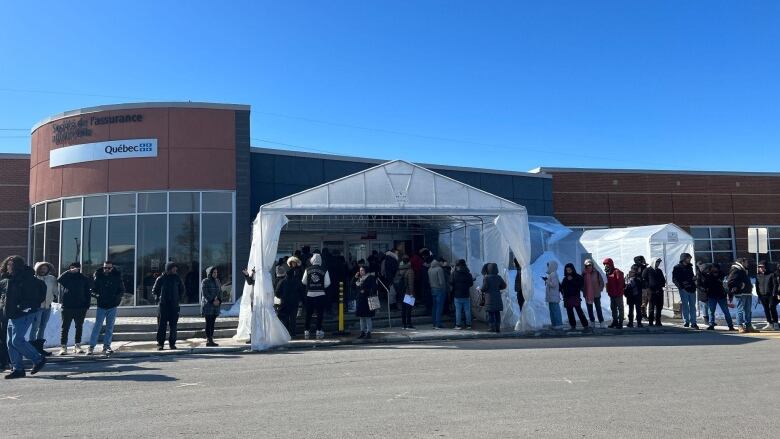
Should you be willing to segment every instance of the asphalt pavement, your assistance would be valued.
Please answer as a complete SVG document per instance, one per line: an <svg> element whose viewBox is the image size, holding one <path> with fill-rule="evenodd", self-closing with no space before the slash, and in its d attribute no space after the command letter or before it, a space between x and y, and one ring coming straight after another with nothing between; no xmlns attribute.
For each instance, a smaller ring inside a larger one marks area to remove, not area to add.
<svg viewBox="0 0 780 439"><path fill-rule="evenodd" d="M0 418L5 419L3 437L133 437L381 438L552 437L646 438L650 437L733 438L774 436L780 411L777 404L780 339L701 331L676 333L654 333L600 337L522 338L440 341L406 344L351 345L320 349L279 351L268 353L223 353L170 356L113 358L98 361L53 363L35 377L0 382Z"/></svg>

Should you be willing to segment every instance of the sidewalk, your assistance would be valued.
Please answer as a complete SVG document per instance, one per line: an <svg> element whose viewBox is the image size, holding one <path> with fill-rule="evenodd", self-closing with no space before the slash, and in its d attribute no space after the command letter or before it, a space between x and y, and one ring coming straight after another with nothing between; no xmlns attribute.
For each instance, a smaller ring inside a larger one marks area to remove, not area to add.
<svg viewBox="0 0 780 439"><path fill-rule="evenodd" d="M415 330L403 330L398 327L388 328L376 327L370 340L358 339L359 331L354 331L348 335L337 336L329 334L322 340L304 340L298 337L286 345L274 348L265 352L328 348L336 346L417 343L423 342L507 338L529 339L571 337L616 336L624 336L649 334L710 332L693 330L682 327L682 321L674 319L666 319L663 327L625 328L621 330L613 329L593 329L589 331L577 330L555 330L545 329L529 333L509 331L496 334L487 331L487 325L481 322L476 322L473 330L433 329L431 325L420 326ZM177 344L178 349L173 351L167 348L158 352L156 342L113 342L112 347L116 353L111 356L120 358L148 356L223 353L251 352L249 345L243 342L236 342L231 338L215 339L220 347L205 347L206 340L202 338L180 339ZM98 344L95 355L73 354L71 350L68 355L62 356L53 355L49 357L50 362L73 361L89 361L107 358L98 352L103 348ZM719 326L717 332L723 332L728 328Z"/></svg>

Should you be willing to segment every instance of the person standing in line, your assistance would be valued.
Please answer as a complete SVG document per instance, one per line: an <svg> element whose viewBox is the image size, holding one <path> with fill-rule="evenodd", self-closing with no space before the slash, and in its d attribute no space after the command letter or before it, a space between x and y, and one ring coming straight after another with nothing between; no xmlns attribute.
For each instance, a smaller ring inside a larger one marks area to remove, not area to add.
<svg viewBox="0 0 780 439"><path fill-rule="evenodd" d="M201 281L200 290L202 299L201 312L205 320L205 333L207 340L206 347L215 347L219 345L214 342L215 322L221 311L221 282L219 276L219 269L214 266L206 268L206 277Z"/></svg>
<svg viewBox="0 0 780 439"><path fill-rule="evenodd" d="M780 321L778 321L778 317L780 317L780 313L778 313L777 308L780 301L780 264L777 264L775 270L772 274L772 279L771 283L772 287L772 296L769 301L770 307L770 314L774 313L775 318L775 322L774 329L780 330Z"/></svg>
<svg viewBox="0 0 780 439"><path fill-rule="evenodd" d="M637 328L643 328L641 307L642 297L642 292L641 265L635 264L630 268L626 282L624 293L629 310L628 315L628 321L627 328L634 328L634 316L636 311Z"/></svg>
<svg viewBox="0 0 780 439"><path fill-rule="evenodd" d="M485 299L485 307L488 317L488 321L491 332L499 333L501 326L501 312L503 309L502 291L506 289L507 285L503 278L499 274L497 263L488 263L486 267L486 274L483 278L481 292Z"/></svg>
<svg viewBox="0 0 780 439"><path fill-rule="evenodd" d="M606 287L608 295L610 299L610 306L612 317L612 323L608 328L623 329L624 311L624 304L625 278L623 272L615 267L612 258L604 258L603 263L607 278Z"/></svg>
<svg viewBox="0 0 780 439"><path fill-rule="evenodd" d="M673 268L672 279L673 283L678 289L681 301L681 312L684 322L684 327L690 327L694 329L698 329L696 314L696 287L691 255L687 253L680 254L680 262Z"/></svg>
<svg viewBox="0 0 780 439"><path fill-rule="evenodd" d="M375 310L371 310L369 303L369 298L377 295L377 283L375 273L368 273L365 266L361 266L353 281L354 288L357 293L356 308L356 315L359 319L360 323L361 333L358 339L371 339L371 334L373 327L373 323L372 319L375 314Z"/></svg>
<svg viewBox="0 0 780 439"><path fill-rule="evenodd" d="M111 261L105 261L101 270L95 271L93 286L93 294L97 299L97 303L95 324L91 333L90 342L87 352L88 355L92 355L97 344L98 339L104 320L106 328L103 339L103 353L107 355L114 354L111 346L115 321L117 313L117 309L120 304L125 291L120 272L115 269Z"/></svg>
<svg viewBox="0 0 780 439"><path fill-rule="evenodd" d="M442 318L444 303L447 297L446 288L447 279L444 271L441 266L441 262L437 259L433 259L430 264L427 274L429 282L433 303L432 317L433 319L433 329L443 329Z"/></svg>
<svg viewBox="0 0 780 439"><path fill-rule="evenodd" d="M597 328L603 328L603 313L600 300L601 298L601 293L604 288L604 281L601 275L595 267L592 260L588 259L584 261L584 271L582 275L583 279L583 290L586 302L590 323ZM596 309L596 316L594 316L594 304ZM596 322L596 317L598 317L598 322Z"/></svg>
<svg viewBox="0 0 780 439"><path fill-rule="evenodd" d="M710 265L702 262L696 264L696 275L695 280L697 301L699 302L699 310L705 325L709 325L708 297L704 282L706 277L709 273Z"/></svg>
<svg viewBox="0 0 780 439"><path fill-rule="evenodd" d="M32 376L40 371L46 364L46 357L42 355L25 339L41 303L45 300L46 292L46 286L44 282L36 278L34 270L25 264L23 257L14 255L6 258L0 265L0 300L2 300L2 313L7 319L7 329L3 340L7 345L7 349L12 372L4 377L6 380L26 377L23 361L25 357L33 361L33 367L30 372Z"/></svg>
<svg viewBox="0 0 780 439"><path fill-rule="evenodd" d="M456 263L455 267L451 275L451 280L455 310L455 325L454 329L459 330L463 329L465 321L465 327L468 331L472 329L471 297L470 290L474 283L474 279L468 268L464 259L460 259ZM465 316L465 320L461 318Z"/></svg>
<svg viewBox="0 0 780 439"><path fill-rule="evenodd" d="M58 278L59 288L59 296L62 307L62 325L59 355L63 355L67 354L67 346L70 326L73 321L75 325L75 338L74 353L83 355L84 351L81 345L83 326L84 321L87 311L91 304L90 281L85 275L81 273L81 266L79 262L74 262L69 265L69 269Z"/></svg>
<svg viewBox="0 0 780 439"><path fill-rule="evenodd" d="M157 278L152 290L158 304L157 350L162 351L163 349L166 336L166 331L169 330L169 348L173 350L177 349L176 345L177 337L177 326L180 310L180 302L185 294L185 287L178 273L178 268L177 264L171 261L166 264L165 273Z"/></svg>
<svg viewBox="0 0 780 439"><path fill-rule="evenodd" d="M380 274L382 282L387 289L388 304L390 305L391 310L397 310L398 306L396 300L396 295L393 289L393 283L399 264L398 250L394 249L386 251L385 255L380 264Z"/></svg>
<svg viewBox="0 0 780 439"><path fill-rule="evenodd" d="M661 316L664 300L664 290L666 283L666 279L660 265L662 261L661 258L656 258L652 267L646 268L643 277L645 277L647 289L650 291L650 308L648 320L650 326L662 327Z"/></svg>
<svg viewBox="0 0 780 439"><path fill-rule="evenodd" d="M549 261L547 264L547 276L543 277L546 292L545 299L548 305L551 322L551 328L555 330L563 329L562 317L560 307L560 281L557 273L558 265L558 261Z"/></svg>
<svg viewBox="0 0 780 439"><path fill-rule="evenodd" d="M777 329L778 318L777 309L778 300L775 293L774 274L769 272L766 261L760 261L757 267L756 283L755 286L758 297L764 311L767 322L766 330L772 330Z"/></svg>
<svg viewBox="0 0 780 439"><path fill-rule="evenodd" d="M401 303L402 325L404 330L412 330L416 329L412 323L412 312L413 306L403 301L406 295L408 295L415 299L415 273L412 268L409 256L404 255L401 260L394 281L394 286L396 293L400 299Z"/></svg>
<svg viewBox="0 0 780 439"><path fill-rule="evenodd" d="M736 296L737 320L738 329L740 333L757 332L761 332L752 327L752 297L753 286L747 271L748 263L745 258L738 258L732 265L728 275L727 280L729 302L733 301Z"/></svg>
<svg viewBox="0 0 780 439"><path fill-rule="evenodd" d="M451 289L451 284L452 266L450 266L448 261L444 258L442 256L439 260L442 269L444 273L445 280L444 287L445 293L443 303L443 315L450 315L451 312L454 313L454 301L452 300Z"/></svg>
<svg viewBox="0 0 780 439"><path fill-rule="evenodd" d="M330 279L328 271L323 268L321 255L314 253L310 260L310 265L304 272L301 282L307 288L305 307L305 322L304 339L310 339L310 328L312 316L316 312L317 318L315 322L316 333L315 334L317 339L324 339L323 323L324 313L327 303L326 290L330 285Z"/></svg>
<svg viewBox="0 0 780 439"><path fill-rule="evenodd" d="M302 271L298 273L300 266L300 260L294 256L287 259L286 263L289 269L276 285L275 296L280 299L280 305L277 314L279 318L286 328L291 338L296 337L296 322L299 303L305 298L305 290L301 280L302 276Z"/></svg>
<svg viewBox="0 0 780 439"><path fill-rule="evenodd" d="M724 315L729 331L737 331L734 327L731 315L726 300L727 294L723 284L725 276L721 270L719 264L715 263L706 266L703 284L708 300L709 322L708 330L714 330L716 322L715 317L716 306L719 306Z"/></svg>
<svg viewBox="0 0 780 439"><path fill-rule="evenodd" d="M41 303L40 310L35 319L31 327L29 341L43 356L48 356L52 354L44 349L45 339L45 330L51 315L51 305L58 289L57 278L51 273L55 273L54 268L49 262L37 262L34 267L36 278L44 282L47 288L46 295L46 299Z"/></svg>
<svg viewBox="0 0 780 439"><path fill-rule="evenodd" d="M523 295L522 282L522 269L518 260L515 258L512 260L516 270L516 274L514 282L514 289L519 309L521 313L525 303L525 299Z"/></svg>
<svg viewBox="0 0 780 439"><path fill-rule="evenodd" d="M642 316L644 319L648 319L648 308L651 296L651 292L648 286L648 281L647 277L649 274L648 269L650 268L644 257L640 255L634 258L634 262L638 267L637 275L641 281L642 294L641 299L641 306Z"/></svg>
<svg viewBox="0 0 780 439"><path fill-rule="evenodd" d="M569 324L572 330L576 329L575 311L579 318L584 330L589 330L588 322L584 313L581 307L581 292L584 287L583 277L577 273L573 263L566 263L564 270L564 277L560 284L560 291L563 297L564 303L567 313Z"/></svg>

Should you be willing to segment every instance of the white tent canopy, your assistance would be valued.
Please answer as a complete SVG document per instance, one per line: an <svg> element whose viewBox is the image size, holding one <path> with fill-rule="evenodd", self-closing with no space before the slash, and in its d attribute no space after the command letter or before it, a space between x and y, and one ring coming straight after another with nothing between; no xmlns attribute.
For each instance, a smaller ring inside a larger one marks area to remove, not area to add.
<svg viewBox="0 0 780 439"><path fill-rule="evenodd" d="M255 286L245 285L236 339L251 339L252 350L262 350L289 342L290 336L273 311L273 290L270 271L274 262L281 230L290 221L290 217L327 217L337 225L340 218L351 223L362 218L367 222L381 217L440 217L451 221L443 221L437 228L440 233L454 233L453 227L441 224L458 224L462 227L479 227L477 231L468 234L478 239L480 252L469 243L465 254L454 248L448 249L453 258L467 258L473 271L478 272L484 262L494 262L504 269L509 266L509 249L521 264L525 299L530 300L533 294L530 264L530 246L527 210L522 206L408 162L396 160L324 184L261 206L253 225L252 243L248 267L257 267ZM506 294L503 325L518 325L519 330L538 328L532 310L522 309L522 320L512 313L516 299L513 294Z"/></svg>
<svg viewBox="0 0 780 439"><path fill-rule="evenodd" d="M682 253L688 253L694 256L694 238L675 224L663 224L636 227L590 230L583 232L579 240L582 247L600 266L603 259L608 257L613 259L616 267L627 273L633 263L633 257L643 255L650 265L655 258L662 258L662 267L669 283L671 284L671 274L674 266L679 262L679 258Z"/></svg>

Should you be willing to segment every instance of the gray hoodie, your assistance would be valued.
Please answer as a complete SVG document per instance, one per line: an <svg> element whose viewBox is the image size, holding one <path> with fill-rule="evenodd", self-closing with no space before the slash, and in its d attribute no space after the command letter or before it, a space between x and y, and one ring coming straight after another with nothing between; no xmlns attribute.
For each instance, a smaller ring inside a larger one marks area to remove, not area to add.
<svg viewBox="0 0 780 439"><path fill-rule="evenodd" d="M546 302L551 303L559 303L561 297L559 289L560 281L557 273L558 265L557 261L549 261L547 265L547 278L545 282L546 292Z"/></svg>
<svg viewBox="0 0 780 439"><path fill-rule="evenodd" d="M438 260L433 260L428 271L429 282L431 289L438 289L445 290L447 286L447 281L446 276L442 267Z"/></svg>
<svg viewBox="0 0 780 439"><path fill-rule="evenodd" d="M54 298L55 291L58 291L58 287L57 278L51 273L54 273L54 269L53 265L47 262L39 262L35 264L34 268L37 278L43 281L46 285L47 289L45 301L41 303L41 308L46 309L50 308ZM43 276L38 276L38 269L44 265L48 266L49 270L47 274Z"/></svg>

